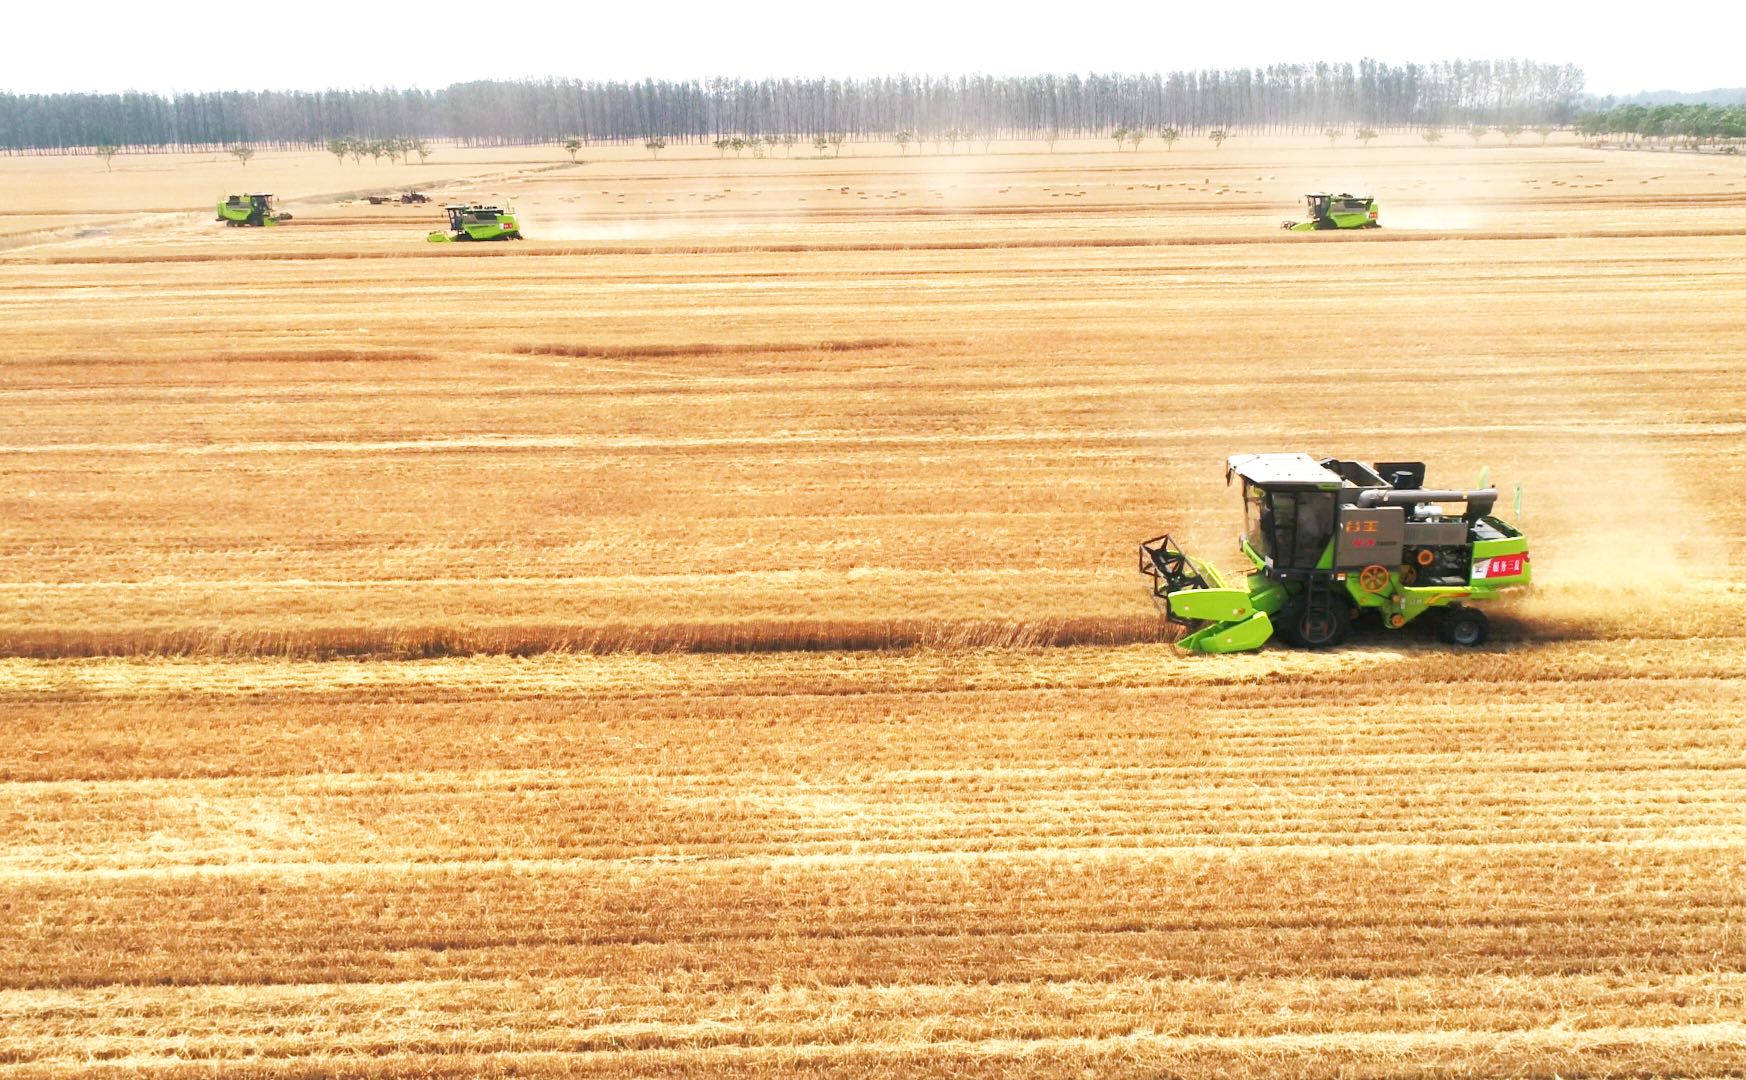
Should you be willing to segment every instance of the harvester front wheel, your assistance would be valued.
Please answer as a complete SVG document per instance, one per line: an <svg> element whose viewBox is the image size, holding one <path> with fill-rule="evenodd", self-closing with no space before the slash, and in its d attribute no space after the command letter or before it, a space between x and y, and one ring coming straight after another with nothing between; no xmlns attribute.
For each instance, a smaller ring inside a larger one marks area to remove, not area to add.
<svg viewBox="0 0 1746 1080"><path fill-rule="evenodd" d="M1475 647L1484 643L1489 638L1489 622L1483 612L1468 607L1454 607L1444 610L1439 627L1439 636L1447 643L1470 647Z"/></svg>
<svg viewBox="0 0 1746 1080"><path fill-rule="evenodd" d="M1286 612L1283 628L1289 640L1301 647L1315 649L1337 646L1345 640L1351 628L1351 615L1343 603L1336 601L1328 604L1306 605L1300 602Z"/></svg>

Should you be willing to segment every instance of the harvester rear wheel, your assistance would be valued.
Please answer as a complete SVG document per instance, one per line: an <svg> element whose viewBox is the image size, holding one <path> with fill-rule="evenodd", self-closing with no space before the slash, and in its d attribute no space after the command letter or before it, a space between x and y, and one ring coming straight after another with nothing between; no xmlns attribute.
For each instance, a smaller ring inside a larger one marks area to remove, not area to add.
<svg viewBox="0 0 1746 1080"><path fill-rule="evenodd" d="M1439 626L1439 636L1447 643L1471 647L1483 644L1489 637L1489 621L1482 611L1466 607L1445 608Z"/></svg>
<svg viewBox="0 0 1746 1080"><path fill-rule="evenodd" d="M1351 628L1351 616L1345 604L1337 600L1331 603L1308 606L1300 602L1286 611L1283 628L1289 640L1301 647L1316 649L1337 646L1345 640Z"/></svg>

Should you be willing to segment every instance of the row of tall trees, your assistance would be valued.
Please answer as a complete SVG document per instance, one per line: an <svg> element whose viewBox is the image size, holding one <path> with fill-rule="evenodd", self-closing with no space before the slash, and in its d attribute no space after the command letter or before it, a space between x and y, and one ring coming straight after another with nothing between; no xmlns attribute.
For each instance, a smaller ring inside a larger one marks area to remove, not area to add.
<svg viewBox="0 0 1746 1080"><path fill-rule="evenodd" d="M1697 150L1711 145L1725 152L1737 153L1746 140L1746 105L1725 106L1676 104L1653 106L1630 104L1581 114L1574 123L1577 132L1592 141L1603 141L1610 136L1629 146L1682 145Z"/></svg>
<svg viewBox="0 0 1746 1080"><path fill-rule="evenodd" d="M1359 63L1324 63L1139 75L992 76L605 82L564 79L466 82L435 90L236 91L174 94L0 94L0 150L53 151L110 144L128 148L198 148L244 144L272 148L325 146L331 139L447 138L471 144L667 139L711 143L724 138L795 135L807 139L840 131L853 138L908 130L925 139L950 130L994 135L1101 135L1115 129L1321 131L1334 124L1400 128L1473 123L1569 122L1584 80L1577 67L1516 60L1391 65L1365 59Z"/></svg>

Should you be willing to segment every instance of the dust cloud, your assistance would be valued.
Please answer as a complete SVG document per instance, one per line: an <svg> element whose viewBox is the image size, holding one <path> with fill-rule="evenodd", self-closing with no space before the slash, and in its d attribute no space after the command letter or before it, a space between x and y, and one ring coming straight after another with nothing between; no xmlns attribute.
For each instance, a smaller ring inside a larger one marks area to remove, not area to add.
<svg viewBox="0 0 1746 1080"><path fill-rule="evenodd" d="M1688 632L1693 614L1713 606L1705 597L1732 582L1730 543L1706 512L1702 492L1649 447L1628 446L1568 458L1555 473L1527 489L1522 526L1529 535L1534 577L1531 593L1515 610L1531 624L1530 637L1654 636L1673 631Z"/></svg>

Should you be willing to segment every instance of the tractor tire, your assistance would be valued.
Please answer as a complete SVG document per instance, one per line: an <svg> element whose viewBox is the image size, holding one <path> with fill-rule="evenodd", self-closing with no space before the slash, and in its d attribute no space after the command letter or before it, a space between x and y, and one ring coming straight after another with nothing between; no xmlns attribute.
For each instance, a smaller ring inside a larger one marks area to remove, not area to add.
<svg viewBox="0 0 1746 1080"><path fill-rule="evenodd" d="M1330 605L1319 605L1312 610L1299 602L1285 610L1282 628L1288 640L1299 647L1311 649L1331 648L1342 644L1349 634L1352 621L1349 607L1342 601L1337 599Z"/></svg>
<svg viewBox="0 0 1746 1080"><path fill-rule="evenodd" d="M1466 607L1455 607L1444 610L1438 629L1440 638L1446 643L1468 647L1476 647L1485 643L1489 636L1489 621L1482 611Z"/></svg>

